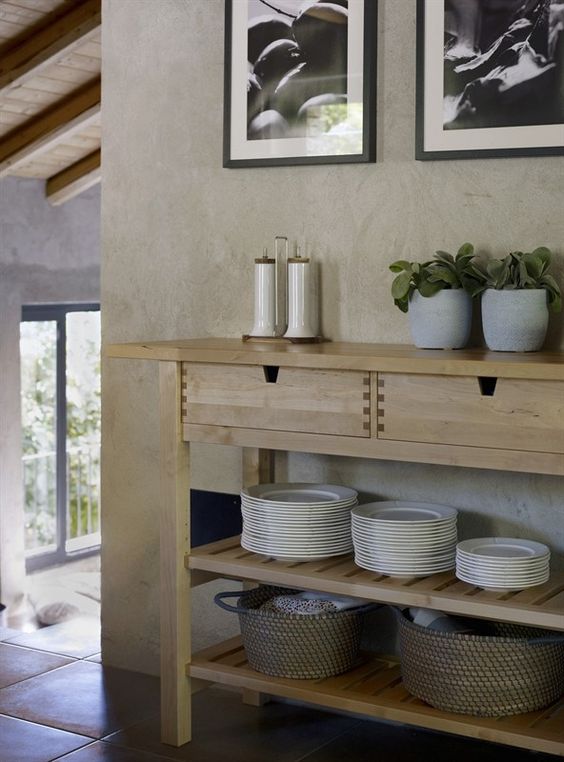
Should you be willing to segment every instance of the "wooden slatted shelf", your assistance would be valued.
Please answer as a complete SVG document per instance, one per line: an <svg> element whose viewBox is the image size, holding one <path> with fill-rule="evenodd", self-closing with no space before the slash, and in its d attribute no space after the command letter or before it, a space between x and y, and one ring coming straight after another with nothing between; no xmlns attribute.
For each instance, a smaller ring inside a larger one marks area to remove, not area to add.
<svg viewBox="0 0 564 762"><path fill-rule="evenodd" d="M432 608L459 615L537 626L557 630L564 630L564 572L553 572L549 581L545 584L514 593L485 591L457 579L452 571L421 578L396 579L360 569L349 555L320 561L300 562L275 561L267 557L246 551L241 547L239 535L223 540L196 548L185 559L186 568L208 572L228 578L249 579L260 582L354 596L384 603Z"/></svg>
<svg viewBox="0 0 564 762"><path fill-rule="evenodd" d="M186 666L187 675L217 683L236 686L280 697L312 703L333 709L343 710L381 719L401 722L421 727L505 744L522 748L564 756L564 698L547 709L522 715L516 715L500 718L484 718L446 713L425 704L408 693L402 683L399 665L387 659L365 656L357 668L342 675L322 680L297 680L272 677L255 671L248 664L240 638L234 638L194 655L191 664Z"/></svg>

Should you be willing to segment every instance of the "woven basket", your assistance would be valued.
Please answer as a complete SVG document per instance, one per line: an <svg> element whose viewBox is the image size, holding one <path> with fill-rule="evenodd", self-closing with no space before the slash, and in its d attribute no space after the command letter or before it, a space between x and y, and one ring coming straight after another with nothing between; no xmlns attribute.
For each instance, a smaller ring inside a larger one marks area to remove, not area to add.
<svg viewBox="0 0 564 762"><path fill-rule="evenodd" d="M280 613L275 611L261 610L260 606L275 596L293 594L301 591L267 586L262 586L245 592L240 591L216 594L214 601L223 609L238 613L244 647L249 664L257 671L274 676L301 679L318 679L342 673L352 668L357 660L360 644L363 612L374 607L373 605L331 613L305 615ZM225 603L224 598L239 597L238 606L233 606Z"/></svg>
<svg viewBox="0 0 564 762"><path fill-rule="evenodd" d="M438 632L415 624L398 611L401 665L405 688L420 699L444 711L488 717L524 713L544 708L559 698L564 691L564 636L541 629L504 623L490 623L492 635L478 635Z"/></svg>

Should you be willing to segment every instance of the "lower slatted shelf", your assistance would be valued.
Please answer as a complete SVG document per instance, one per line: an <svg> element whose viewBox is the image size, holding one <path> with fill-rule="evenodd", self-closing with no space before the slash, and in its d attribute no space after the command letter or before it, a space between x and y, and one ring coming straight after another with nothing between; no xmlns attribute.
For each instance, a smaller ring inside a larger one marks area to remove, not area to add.
<svg viewBox="0 0 564 762"><path fill-rule="evenodd" d="M389 720L547 753L564 757L564 696L557 704L537 712L500 718L482 718L447 713L429 706L409 694L403 685L398 662L373 656L365 656L357 668L342 675L322 680L297 680L272 677L255 671L248 665L240 637L234 638L195 654L186 669L189 676L217 683L241 687L280 697L312 703L332 709L347 711L385 720Z"/></svg>

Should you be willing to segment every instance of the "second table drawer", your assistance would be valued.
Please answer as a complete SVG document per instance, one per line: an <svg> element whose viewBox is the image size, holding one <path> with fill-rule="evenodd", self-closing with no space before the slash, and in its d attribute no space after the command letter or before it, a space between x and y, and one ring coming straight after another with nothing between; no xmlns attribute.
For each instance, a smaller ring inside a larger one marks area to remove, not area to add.
<svg viewBox="0 0 564 762"><path fill-rule="evenodd" d="M361 371L307 369L270 366L242 366L196 363L184 363L182 371L183 383L182 418L184 423L227 426L285 431L366 437L370 436L370 373Z"/></svg>
<svg viewBox="0 0 564 762"><path fill-rule="evenodd" d="M445 376L391 373L379 373L378 378L378 437L384 439L529 451L560 453L564 452L564 383L560 381L460 376Z"/></svg>

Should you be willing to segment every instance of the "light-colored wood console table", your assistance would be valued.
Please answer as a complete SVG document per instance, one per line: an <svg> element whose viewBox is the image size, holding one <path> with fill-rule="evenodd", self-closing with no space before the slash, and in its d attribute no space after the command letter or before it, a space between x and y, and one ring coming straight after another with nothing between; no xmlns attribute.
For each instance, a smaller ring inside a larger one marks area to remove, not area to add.
<svg viewBox="0 0 564 762"><path fill-rule="evenodd" d="M162 739L176 746L189 741L191 693L212 682L234 685L250 691L303 700L325 706L564 756L564 701L544 711L500 719L483 719L441 712L410 696L402 686L398 664L374 656L353 672L323 681L283 680L250 670L238 638L191 656L190 643L190 588L218 576L342 593L383 602L435 608L464 615L564 630L564 574L553 573L547 584L517 593L489 593L457 580L452 572L411 580L398 580L358 569L350 557L303 563L279 562L242 550L237 537L191 550L189 535L189 442L204 442L244 447L243 481L247 484L273 480L273 451L285 450L557 475L564 475L564 353L506 354L479 350L451 351L417 350L407 346L336 343L309 345L249 344L231 338L111 345L105 350L109 357L152 360L160 362L161 464L161 641Z"/></svg>

